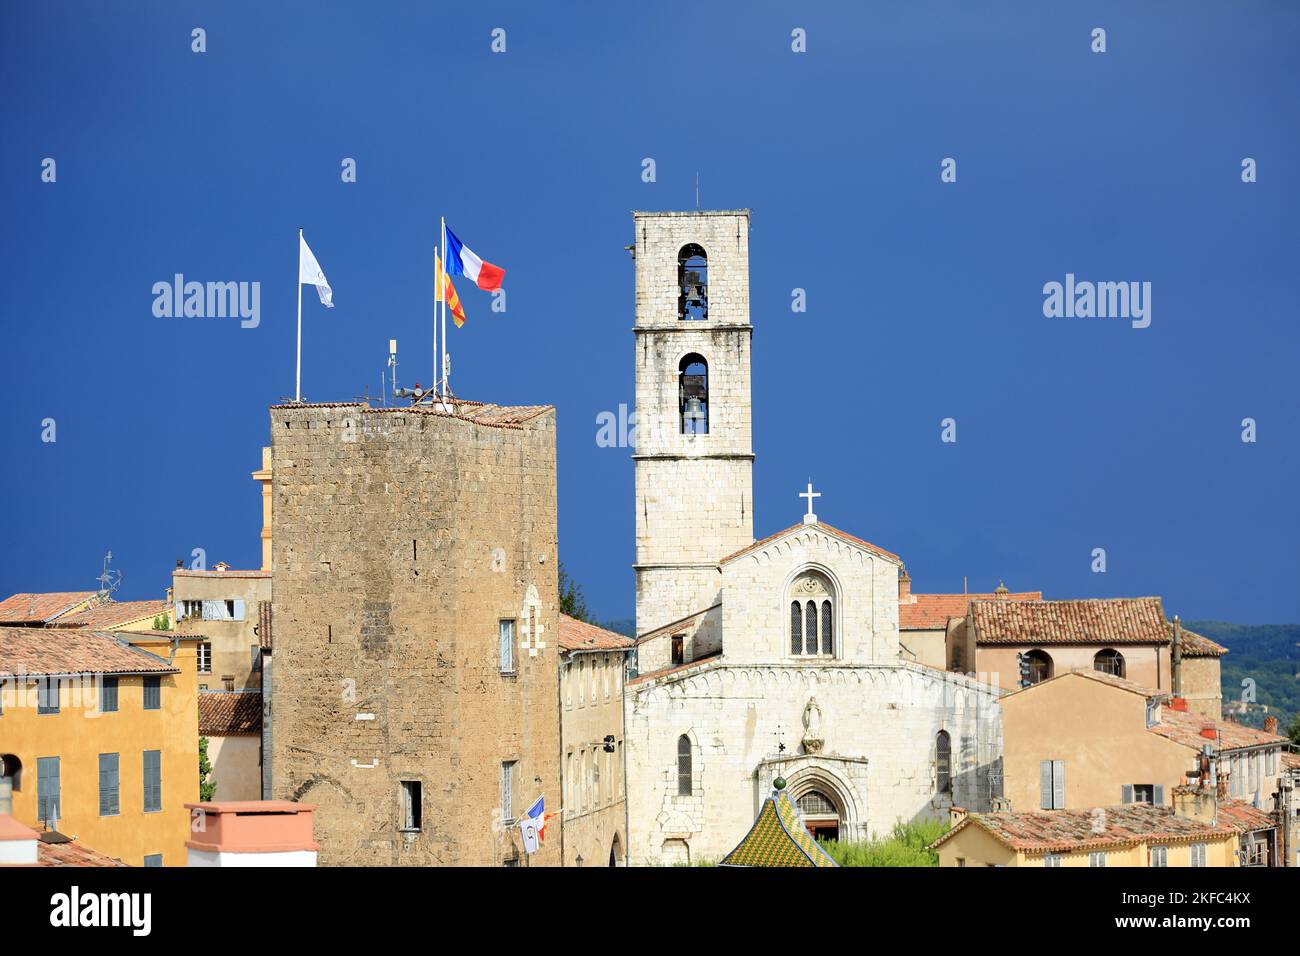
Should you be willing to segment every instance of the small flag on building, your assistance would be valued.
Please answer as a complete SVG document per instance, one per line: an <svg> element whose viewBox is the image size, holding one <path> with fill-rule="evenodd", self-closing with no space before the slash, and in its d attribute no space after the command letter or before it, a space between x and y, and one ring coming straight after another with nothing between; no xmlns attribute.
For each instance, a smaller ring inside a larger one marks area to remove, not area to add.
<svg viewBox="0 0 1300 956"><path fill-rule="evenodd" d="M450 228L446 228L447 260L448 269L452 275L465 275L481 289L487 291L495 291L501 287L504 275L503 269L483 260L459 240Z"/></svg>
<svg viewBox="0 0 1300 956"><path fill-rule="evenodd" d="M442 287L436 290L436 296L435 301L442 301L445 297L448 307L452 312L454 321L457 327L462 327L466 320L466 315L455 289L447 272L442 266L441 261L435 257Z"/></svg>
<svg viewBox="0 0 1300 956"><path fill-rule="evenodd" d="M539 846L539 842L544 839L546 823L546 815L544 811L544 796L540 796L527 811L525 815L519 822L525 850L529 854L536 852Z"/></svg>
<svg viewBox="0 0 1300 956"><path fill-rule="evenodd" d="M300 273L299 284L311 284L315 286L322 304L329 308L333 308L332 297L332 291L318 262L305 240L300 231Z"/></svg>

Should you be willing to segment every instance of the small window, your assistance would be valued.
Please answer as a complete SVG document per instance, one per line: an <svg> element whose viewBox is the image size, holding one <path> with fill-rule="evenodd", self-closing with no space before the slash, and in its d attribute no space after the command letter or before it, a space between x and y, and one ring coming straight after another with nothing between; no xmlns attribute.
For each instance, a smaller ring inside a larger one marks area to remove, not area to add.
<svg viewBox="0 0 1300 956"><path fill-rule="evenodd" d="M1021 679L1020 686L1031 686L1046 680L1053 676L1053 660L1046 652L1036 649L1017 656L1021 657Z"/></svg>
<svg viewBox="0 0 1300 956"><path fill-rule="evenodd" d="M197 665L199 674L206 674L211 673L212 653L212 645L208 642L200 642L197 647Z"/></svg>
<svg viewBox="0 0 1300 956"><path fill-rule="evenodd" d="M693 793L692 759L692 749L689 737L684 734L678 738L677 755L678 796L689 796Z"/></svg>
<svg viewBox="0 0 1300 956"><path fill-rule="evenodd" d="M689 321L703 321L708 319L708 267L706 251L697 243L689 243L680 249L678 255L678 268L679 290L678 311L679 319Z"/></svg>
<svg viewBox="0 0 1300 956"><path fill-rule="evenodd" d="M143 808L145 812L157 812L162 810L161 779L161 751L155 750L149 750L143 752Z"/></svg>
<svg viewBox="0 0 1300 956"><path fill-rule="evenodd" d="M1122 678L1126 677L1125 660L1121 653L1113 649L1105 649L1095 654L1093 665L1095 671Z"/></svg>
<svg viewBox="0 0 1300 956"><path fill-rule="evenodd" d="M37 757L37 786L38 820L50 829L55 829L61 816L61 800L60 757Z"/></svg>
<svg viewBox="0 0 1300 956"><path fill-rule="evenodd" d="M1040 764L1040 808L1047 810L1065 808L1065 760L1042 760Z"/></svg>
<svg viewBox="0 0 1300 956"><path fill-rule="evenodd" d="M143 857L143 867L156 867L161 868L163 865L163 854L148 854Z"/></svg>
<svg viewBox="0 0 1300 956"><path fill-rule="evenodd" d="M402 830L407 831L419 831L422 827L422 784L418 781L400 781L401 790Z"/></svg>
<svg viewBox="0 0 1300 956"><path fill-rule="evenodd" d="M674 635L671 639L671 660L672 666L679 666L685 663L684 652L684 635Z"/></svg>
<svg viewBox="0 0 1300 956"><path fill-rule="evenodd" d="M223 684L223 689L227 692L233 692L235 688L235 681L233 676L225 676L222 678Z"/></svg>
<svg viewBox="0 0 1300 956"><path fill-rule="evenodd" d="M1203 843L1193 843L1190 848L1191 852L1191 867L1206 867L1207 848L1207 844Z"/></svg>
<svg viewBox="0 0 1300 956"><path fill-rule="evenodd" d="M103 677L100 696L100 713L118 712L119 707L119 679L115 677Z"/></svg>
<svg viewBox="0 0 1300 956"><path fill-rule="evenodd" d="M947 732L940 730L936 738L936 789L939 794L951 794L951 738Z"/></svg>
<svg viewBox="0 0 1300 956"><path fill-rule="evenodd" d="M513 675L515 671L514 649L516 620L512 619L504 619L499 621L499 672L504 675Z"/></svg>
<svg viewBox="0 0 1300 956"><path fill-rule="evenodd" d="M119 782L119 753L99 754L99 816L106 816L118 815L120 809L119 804L120 787Z"/></svg>
<svg viewBox="0 0 1300 956"><path fill-rule="evenodd" d="M1151 867L1168 867L1168 848L1165 846L1152 846L1149 852Z"/></svg>
<svg viewBox="0 0 1300 956"><path fill-rule="evenodd" d="M143 680L143 710L159 710L161 706L161 678L156 676L145 676Z"/></svg>
<svg viewBox="0 0 1300 956"><path fill-rule="evenodd" d="M1124 801L1129 803L1150 804L1155 802L1154 798L1155 794L1155 786L1151 784L1134 784L1131 788L1131 798Z"/></svg>
<svg viewBox="0 0 1300 956"><path fill-rule="evenodd" d="M1107 853L1103 851L1089 852L1089 867L1107 867Z"/></svg>
<svg viewBox="0 0 1300 956"><path fill-rule="evenodd" d="M516 761L506 761L501 764L501 778L500 782L502 818L508 825L515 821L513 810L513 780Z"/></svg>
<svg viewBox="0 0 1300 956"><path fill-rule="evenodd" d="M38 681L38 715L60 714L60 681L56 678L43 678Z"/></svg>
<svg viewBox="0 0 1300 956"><path fill-rule="evenodd" d="M598 806L604 802L601 786L601 763L602 757L600 751L593 751L592 760L592 783L593 805Z"/></svg>
<svg viewBox="0 0 1300 956"><path fill-rule="evenodd" d="M1047 854L1044 858L1044 867L1060 868L1062 864L1062 858L1060 854Z"/></svg>

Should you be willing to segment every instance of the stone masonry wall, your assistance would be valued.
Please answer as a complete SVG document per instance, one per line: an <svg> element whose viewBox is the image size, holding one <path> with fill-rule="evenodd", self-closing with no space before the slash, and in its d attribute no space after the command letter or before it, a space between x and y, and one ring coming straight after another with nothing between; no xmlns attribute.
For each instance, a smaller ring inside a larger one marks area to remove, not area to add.
<svg viewBox="0 0 1300 956"><path fill-rule="evenodd" d="M854 792L866 781L866 793L851 793L864 832L845 835L857 839L885 835L898 820L944 819L953 803L973 810L990 808L990 774L1002 753L1001 714L995 691L968 678L908 663L891 665L789 665L779 668L702 664L697 671L629 683L626 726L631 865L645 865L680 858L684 843L692 860L716 860L736 845L752 824L761 798L758 770L761 761L776 758L778 741L787 744L786 758L800 752L803 710L814 695L823 713L824 749L813 761L825 763ZM953 795L936 794L935 742L938 731L947 730L952 740ZM692 739L694 783L690 796L677 796L677 739L684 733ZM840 772L826 756L865 759L865 771Z"/></svg>
<svg viewBox="0 0 1300 956"><path fill-rule="evenodd" d="M560 804L557 626L555 416L549 408L517 427L493 427L454 417L407 410L366 410L354 405L272 408L275 654L272 797L316 803L315 830L322 865L497 865L522 857L519 829L502 825L502 762L517 761L512 773L513 817L544 793L549 807ZM422 783L422 828L402 833L400 780ZM499 673L498 622L516 618L515 675ZM559 833L549 829L547 842L528 865L559 865Z"/></svg>

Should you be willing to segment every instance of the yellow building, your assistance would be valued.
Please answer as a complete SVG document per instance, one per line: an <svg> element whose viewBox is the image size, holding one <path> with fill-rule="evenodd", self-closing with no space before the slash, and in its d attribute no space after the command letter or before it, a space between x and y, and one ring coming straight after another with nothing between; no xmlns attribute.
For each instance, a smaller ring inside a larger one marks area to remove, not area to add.
<svg viewBox="0 0 1300 956"><path fill-rule="evenodd" d="M1198 771L1203 753L1213 758L1215 778L1224 778L1228 796L1267 810L1277 789L1286 737L1190 713L1185 700L1086 667L1008 694L1000 700L1003 716L1003 794L1013 811L1076 809L1132 802L1172 806L1174 788L1187 782L1189 771Z"/></svg>
<svg viewBox="0 0 1300 956"><path fill-rule="evenodd" d="M950 831L930 846L938 851L940 867L1236 867L1237 829L1226 823L1213 823L1177 815L1171 809L1143 804L1031 813L1025 812L970 813L961 817Z"/></svg>
<svg viewBox="0 0 1300 956"><path fill-rule="evenodd" d="M0 799L11 796L13 818L37 829L56 829L92 849L133 865L184 866L190 819L184 803L197 801L197 699L194 643L164 631L127 633L72 629L0 627Z"/></svg>
<svg viewBox="0 0 1300 956"><path fill-rule="evenodd" d="M567 866L624 866L626 847L626 797L624 753L624 680L626 655L635 647L632 639L562 614L559 623L560 673L563 816L563 864Z"/></svg>

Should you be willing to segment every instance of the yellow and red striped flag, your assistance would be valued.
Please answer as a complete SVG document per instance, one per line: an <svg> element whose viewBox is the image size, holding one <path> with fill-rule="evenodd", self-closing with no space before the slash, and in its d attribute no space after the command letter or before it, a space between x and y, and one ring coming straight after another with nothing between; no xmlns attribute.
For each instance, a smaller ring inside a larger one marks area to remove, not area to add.
<svg viewBox="0 0 1300 956"><path fill-rule="evenodd" d="M447 305L453 316L455 324L458 328L463 326L466 320L466 316L458 296L449 276L443 266L440 258L435 256L438 274L441 280L441 286L435 289L435 301L442 301L445 297Z"/></svg>

